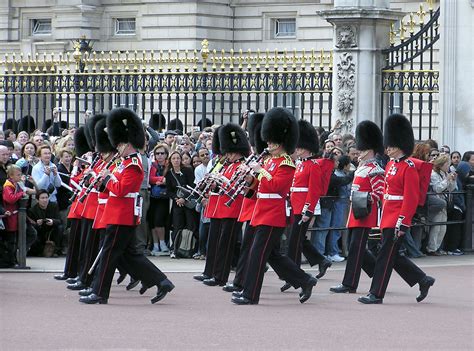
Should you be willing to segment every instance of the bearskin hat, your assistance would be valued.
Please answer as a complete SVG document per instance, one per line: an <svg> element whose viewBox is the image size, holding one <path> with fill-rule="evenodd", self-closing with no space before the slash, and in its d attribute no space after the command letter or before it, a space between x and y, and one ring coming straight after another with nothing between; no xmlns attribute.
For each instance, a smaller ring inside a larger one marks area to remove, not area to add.
<svg viewBox="0 0 474 351"><path fill-rule="evenodd" d="M21 118L18 124L18 132L21 131L25 131L30 134L34 132L36 128L35 121L33 117L28 115Z"/></svg>
<svg viewBox="0 0 474 351"><path fill-rule="evenodd" d="M250 146L251 144L255 149L258 154L262 153L267 146L268 146L266 142L262 140L261 135L261 128L263 119L265 115L262 113L254 113L249 115L247 128L248 128Z"/></svg>
<svg viewBox="0 0 474 351"><path fill-rule="evenodd" d="M8 119L7 118L3 124L3 128L2 126L3 131L5 131L9 129L13 130L16 133L18 130L18 123L15 119L9 118Z"/></svg>
<svg viewBox="0 0 474 351"><path fill-rule="evenodd" d="M211 150L214 155L222 155L220 142L219 135L219 131L222 127L223 126L219 126L214 132L213 134Z"/></svg>
<svg viewBox="0 0 474 351"><path fill-rule="evenodd" d="M414 135L412 127L408 119L404 115L400 114L392 114L386 119L384 127L384 147L397 147L401 149L404 154L408 156L412 154L414 147Z"/></svg>
<svg viewBox="0 0 474 351"><path fill-rule="evenodd" d="M45 120L43 124L41 129L43 133L46 133L48 129L52 126L52 119L48 119L46 120Z"/></svg>
<svg viewBox="0 0 474 351"><path fill-rule="evenodd" d="M319 140L317 132L314 126L309 122L305 120L301 119L298 121L299 133L299 138L296 147L308 150L315 155L319 152Z"/></svg>
<svg viewBox="0 0 474 351"><path fill-rule="evenodd" d="M86 127L82 126L77 129L76 130L74 136L74 141L76 153L76 155L80 157L88 152L92 151L91 150L87 141L85 134L85 128Z"/></svg>
<svg viewBox="0 0 474 351"><path fill-rule="evenodd" d="M143 127L142 121L133 111L126 108L117 108L112 110L107 117L106 123L108 136L112 146L117 147L118 144L123 143L130 143L134 148L139 149L143 148L145 144L145 133Z"/></svg>
<svg viewBox="0 0 474 351"><path fill-rule="evenodd" d="M250 153L250 145L245 132L239 125L232 123L227 123L220 128L219 131L220 148L223 154L232 153L232 152L239 153L247 157Z"/></svg>
<svg viewBox="0 0 474 351"><path fill-rule="evenodd" d="M161 130L165 129L166 125L166 118L160 113L155 113L150 117L149 124L149 125L152 129L157 130Z"/></svg>
<svg viewBox="0 0 474 351"><path fill-rule="evenodd" d="M95 127L98 122L106 118L106 114L96 114L87 120L85 127L85 135L89 144L90 148L95 151L96 144L95 131Z"/></svg>
<svg viewBox="0 0 474 351"><path fill-rule="evenodd" d="M211 127L213 124L213 123L209 118L205 118L204 121L204 126L202 125L203 121L203 119L200 119L196 124L196 125L201 131L205 128L207 127Z"/></svg>
<svg viewBox="0 0 474 351"><path fill-rule="evenodd" d="M294 151L299 137L299 132L298 123L296 119L289 110L279 107L274 107L266 113L262 123L261 134L263 141L281 144L287 153L291 155Z"/></svg>
<svg viewBox="0 0 474 351"><path fill-rule="evenodd" d="M380 129L374 122L367 120L361 122L357 125L355 134L356 142L356 148L361 151L372 150L376 153L383 154L384 152L383 141L383 137L382 133Z"/></svg>
<svg viewBox="0 0 474 351"><path fill-rule="evenodd" d="M105 153L113 152L116 150L115 149L111 144L106 131L106 118L103 118L98 121L95 126L94 131L96 143L96 148L98 152Z"/></svg>
<svg viewBox="0 0 474 351"><path fill-rule="evenodd" d="M170 119L168 126L168 130L174 130L178 131L178 130L182 132L184 131L183 123L178 119L172 119L171 121Z"/></svg>

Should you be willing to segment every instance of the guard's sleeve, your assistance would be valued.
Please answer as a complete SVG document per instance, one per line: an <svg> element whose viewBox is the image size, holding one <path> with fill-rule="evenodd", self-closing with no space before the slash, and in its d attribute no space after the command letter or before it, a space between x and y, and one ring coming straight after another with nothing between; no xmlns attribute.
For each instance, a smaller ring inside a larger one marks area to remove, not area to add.
<svg viewBox="0 0 474 351"><path fill-rule="evenodd" d="M418 205L419 195L419 178L417 170L414 166L407 166L403 175L404 179L403 203L400 211L398 220L396 224L396 228L404 232L408 230L411 225L412 218L416 211Z"/></svg>
<svg viewBox="0 0 474 351"><path fill-rule="evenodd" d="M124 169L119 181L116 177L108 177L106 184L106 188L115 195L119 197L123 197L129 193L134 192L137 187L136 185L142 183L143 179L143 173L140 167L135 165L130 165Z"/></svg>
<svg viewBox="0 0 474 351"><path fill-rule="evenodd" d="M309 181L308 190L305 202L302 213L307 216L313 215L315 210L316 205L322 195L322 172L321 167L317 164L312 164L310 173L309 177Z"/></svg>

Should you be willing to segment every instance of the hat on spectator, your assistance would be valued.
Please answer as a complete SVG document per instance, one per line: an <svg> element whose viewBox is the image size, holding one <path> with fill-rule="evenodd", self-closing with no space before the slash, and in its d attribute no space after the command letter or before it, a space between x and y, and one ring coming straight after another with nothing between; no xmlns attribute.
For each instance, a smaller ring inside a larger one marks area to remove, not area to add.
<svg viewBox="0 0 474 351"><path fill-rule="evenodd" d="M21 118L18 124L18 131L25 131L30 134L36 129L35 121L33 117L29 115L28 115Z"/></svg>
<svg viewBox="0 0 474 351"><path fill-rule="evenodd" d="M106 131L106 118L103 118L98 121L95 126L95 131L94 129L96 144L96 149L98 152L105 153L113 152L116 150L115 149L110 142L108 135Z"/></svg>
<svg viewBox="0 0 474 351"><path fill-rule="evenodd" d="M175 135L177 135L176 131L172 130L167 130L165 133L165 137L169 135L177 136Z"/></svg>
<svg viewBox="0 0 474 351"><path fill-rule="evenodd" d="M209 118L205 118L204 121L204 126L202 125L203 123L203 119L200 119L196 124L196 126L200 128L201 132L204 128L209 127L210 127L214 124L213 123Z"/></svg>
<svg viewBox="0 0 474 351"><path fill-rule="evenodd" d="M96 147L96 142L95 127L98 122L106 118L106 114L97 114L87 120L85 127L86 127L85 132L86 137L90 147L94 151Z"/></svg>
<svg viewBox="0 0 474 351"><path fill-rule="evenodd" d="M5 131L9 129L13 130L16 133L18 129L18 124L16 120L11 118L7 118L3 124L3 131Z"/></svg>
<svg viewBox="0 0 474 351"><path fill-rule="evenodd" d="M74 142L76 153L79 157L91 151L85 135L85 128L86 127L82 126L77 129L76 130L74 136Z"/></svg>
<svg viewBox="0 0 474 351"><path fill-rule="evenodd" d="M255 148L255 150L258 154L262 153L267 146L268 146L266 142L262 140L261 136L261 132L262 122L265 115L262 113L254 113L249 115L248 119L248 123L247 128L248 126L249 140L250 144Z"/></svg>
<svg viewBox="0 0 474 351"><path fill-rule="evenodd" d="M356 147L359 151L374 150L375 153L384 154L383 140L383 136L381 131L379 127L374 122L367 120L361 122L357 125L355 135L356 143Z"/></svg>
<svg viewBox="0 0 474 351"><path fill-rule="evenodd" d="M277 144L281 144L284 149L288 154L292 154L294 152L299 136L298 122L291 112L287 109L279 107L274 107L266 113L262 123L261 135L263 140L267 142L272 142Z"/></svg>
<svg viewBox="0 0 474 351"><path fill-rule="evenodd" d="M152 129L157 130L161 130L165 128L166 126L166 118L160 113L155 113L153 114L152 114L149 121L149 125Z"/></svg>
<svg viewBox="0 0 474 351"><path fill-rule="evenodd" d="M385 122L384 131L384 147L396 147L402 150L404 154L408 156L413 153L414 145L414 135L412 127L408 119L404 115L400 114L391 114Z"/></svg>
<svg viewBox="0 0 474 351"><path fill-rule="evenodd" d="M180 120L175 118L175 119L170 120L170 121L168 125L168 130L174 130L178 131L178 130L182 132L184 129L183 124Z"/></svg>
<svg viewBox="0 0 474 351"><path fill-rule="evenodd" d="M319 151L319 140L317 132L313 125L312 125L306 120L301 119L298 121L299 133L299 138L296 147L304 149L309 151L313 154L317 154Z"/></svg>
<svg viewBox="0 0 474 351"><path fill-rule="evenodd" d="M212 140L211 150L214 155L222 155L220 142L219 135L219 130L223 127L221 126L220 126L215 129Z"/></svg>
<svg viewBox="0 0 474 351"><path fill-rule="evenodd" d="M130 143L135 149L142 149L145 144L145 134L141 120L133 111L126 108L117 108L112 110L107 117L106 123L108 136L112 146L116 147L121 143Z"/></svg>
<svg viewBox="0 0 474 351"><path fill-rule="evenodd" d="M220 147L222 154L233 153L238 153L247 156L250 154L250 145L245 132L240 126L234 123L228 123L219 128L218 134L219 134Z"/></svg>

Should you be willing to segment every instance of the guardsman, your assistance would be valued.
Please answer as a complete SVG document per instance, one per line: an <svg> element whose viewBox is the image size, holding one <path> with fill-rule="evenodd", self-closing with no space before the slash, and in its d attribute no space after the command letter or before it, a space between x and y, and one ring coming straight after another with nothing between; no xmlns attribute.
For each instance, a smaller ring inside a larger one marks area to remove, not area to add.
<svg viewBox="0 0 474 351"><path fill-rule="evenodd" d="M414 163L408 156L413 152L414 144L414 138L412 126L405 116L398 114L393 114L386 119L384 131L384 144L387 154L390 158L385 170L385 185L380 228L382 232L382 245L376 259L373 279L368 296L359 297L358 301L365 304L382 304L394 265L401 276L411 287L419 283L420 294L415 299L419 302L426 298L430 287L434 284L435 279L427 275L417 266L405 256L400 255L399 250L405 234L411 225L412 218L416 211L420 197L420 191L419 176Z"/></svg>
<svg viewBox="0 0 474 351"><path fill-rule="evenodd" d="M257 200L250 224L255 227L254 240L250 249L247 271L242 292L233 292L232 302L239 305L258 304L267 260L272 265L279 277L286 280L295 287L302 287L300 298L301 304L309 299L317 280L306 273L287 257L280 254L279 247L281 236L288 223L290 216L287 200L295 170L295 166L289 154L294 152L299 133L297 121L290 111L282 108L274 108L267 112L262 122L261 135L263 140L267 142L271 157L266 159L263 168L258 162L250 165L258 175L259 182L257 194Z"/></svg>
<svg viewBox="0 0 474 351"><path fill-rule="evenodd" d="M204 284L210 286L223 285L227 282L230 272L233 256L238 234L241 229L241 224L237 220L241 210L243 199L243 194L237 194L233 202L229 204L230 198L227 193L234 184L223 184L217 200L217 204L212 217L220 220L216 256L212 272L212 276L208 279L203 280ZM232 123L228 123L219 128L220 151L226 156L227 164L222 174L227 183L232 179L235 173L239 171L239 167L243 164L244 158L249 156L250 152L250 146L245 131L238 125Z"/></svg>
<svg viewBox="0 0 474 351"><path fill-rule="evenodd" d="M107 225L106 232L96 273L97 277L93 282L91 295L83 296L78 301L89 304L107 304L115 269L121 258L126 262L130 273L142 282L142 295L150 287L157 286L156 296L152 298L151 303L159 302L175 287L160 270L141 253L137 252L135 231L141 217L141 202L139 191L144 175L138 150L144 147L145 136L141 121L133 111L123 108L119 108L110 112L107 118L107 131L111 144L116 148L121 159L121 163L111 172L107 169L101 170L102 187L110 192L102 217Z"/></svg>
<svg viewBox="0 0 474 351"><path fill-rule="evenodd" d="M350 244L345 272L342 284L330 288L330 291L337 293L356 293L362 268L372 278L376 258L366 247L370 229L378 226L378 217L384 190L384 170L377 161L376 154L383 155L383 137L380 128L374 123L370 121L363 121L356 127L356 148L360 151L359 164L354 176L350 195L353 200L351 204L347 226L349 230Z"/></svg>
<svg viewBox="0 0 474 351"><path fill-rule="evenodd" d="M291 259L299 266L301 265L301 253L302 251L311 266L318 264L320 272L315 278L321 278L332 264L330 260L326 259L312 244L306 237L307 230L312 217L315 213L317 204L321 196L326 194L328 182L324 182L323 179L329 179L334 167L334 161L327 159L320 160L316 159L319 149L319 142L316 130L308 121L302 120L298 120L299 132L299 137L296 149L296 155L298 158L296 169L292 185L290 189L290 197L294 218L290 230L287 256ZM291 286L288 282L280 288L282 292L288 290ZM331 162L331 167L322 168L320 162Z"/></svg>

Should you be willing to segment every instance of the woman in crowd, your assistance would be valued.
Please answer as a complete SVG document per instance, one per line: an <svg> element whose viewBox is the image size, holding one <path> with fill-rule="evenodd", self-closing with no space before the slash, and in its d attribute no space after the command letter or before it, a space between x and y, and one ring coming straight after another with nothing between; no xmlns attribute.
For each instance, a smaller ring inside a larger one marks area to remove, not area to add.
<svg viewBox="0 0 474 351"><path fill-rule="evenodd" d="M16 163L21 169L23 174L27 175L31 175L33 167L37 164L39 160L36 156L37 148L35 144L29 141L22 146L21 152L21 157Z"/></svg>
<svg viewBox="0 0 474 351"><path fill-rule="evenodd" d="M189 153L189 152L186 151L181 153L182 159L182 166L187 167L193 168L192 167L192 159Z"/></svg>
<svg viewBox="0 0 474 351"><path fill-rule="evenodd" d="M194 174L191 168L183 166L183 158L179 151L174 151L170 154L169 159L168 170L166 174L166 183L167 191L172 202L172 227L173 225L172 237L173 247L177 232L184 229L188 229L195 233L197 225L195 221L196 217L194 213L195 209L190 209L185 206L186 201L184 197L180 194L178 186L185 187L189 186L194 187ZM170 256L172 258L176 258L175 254L173 251Z"/></svg>
<svg viewBox="0 0 474 351"><path fill-rule="evenodd" d="M32 174L33 179L35 180L37 184L39 189L43 189L47 190L50 195L50 202L56 202L57 200L56 196L57 192L57 188L61 187L61 179L58 173L57 166L51 161L52 155L50 146L43 145L38 149L37 154L40 159L40 161L33 167Z"/></svg>
<svg viewBox="0 0 474 351"><path fill-rule="evenodd" d="M453 151L450 156L451 164L453 166L456 168L461 161L461 156L460 152L456 151Z"/></svg>
<svg viewBox="0 0 474 351"><path fill-rule="evenodd" d="M69 211L70 199L73 194L71 190L64 186L58 187L57 200L58 205L59 217L64 233L63 232L64 237L68 237L67 220L67 216ZM59 161L58 166L57 164L59 174L62 182L65 186L70 184L70 176L73 168L72 164L72 160L74 155L72 151L67 148L62 148L57 154ZM64 250L67 246L67 243L63 242L65 245Z"/></svg>
<svg viewBox="0 0 474 351"><path fill-rule="evenodd" d="M21 131L18 133L17 140L22 146L25 145L26 141L27 143L29 139L29 136L27 132L25 131Z"/></svg>
<svg viewBox="0 0 474 351"><path fill-rule="evenodd" d="M202 164L202 163L201 159L197 153L195 153L192 157L192 164L191 162L193 170L195 170L198 166Z"/></svg>
<svg viewBox="0 0 474 351"><path fill-rule="evenodd" d="M169 150L167 144L163 143L158 143L152 151L154 161L151 165L150 174L150 184L151 188L150 204L150 208L148 212L148 219L152 234L153 242L153 247L151 254L155 256L169 254L169 249L165 242L165 229L167 225L169 216L169 196L167 192L166 182L167 166L167 160L169 156Z"/></svg>
<svg viewBox="0 0 474 351"><path fill-rule="evenodd" d="M435 196L440 205L436 210L432 205L428 214L430 222L445 222L447 219L447 204L452 196L448 193L456 189L456 173L452 172L448 174L449 166L449 159L447 155L442 155L433 160L433 171L432 171L430 184L431 190L439 195L428 195L431 196ZM428 255L434 255L436 256L446 254L441 248L441 244L444 238L446 231L446 225L435 225L430 228L428 242L426 249Z"/></svg>

